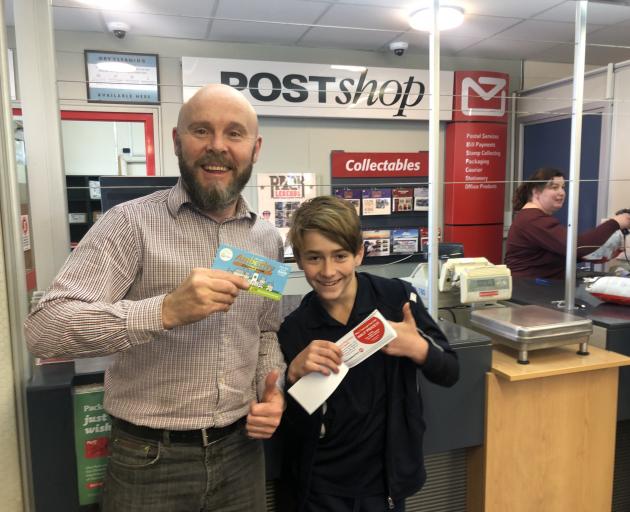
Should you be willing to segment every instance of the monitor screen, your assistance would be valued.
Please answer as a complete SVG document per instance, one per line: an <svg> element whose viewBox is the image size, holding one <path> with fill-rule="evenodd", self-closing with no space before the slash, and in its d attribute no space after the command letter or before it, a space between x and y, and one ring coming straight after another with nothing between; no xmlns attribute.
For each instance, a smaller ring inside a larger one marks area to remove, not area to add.
<svg viewBox="0 0 630 512"><path fill-rule="evenodd" d="M100 176L101 206L103 213L114 206L121 203L144 196L162 189L169 188L177 183L178 176Z"/></svg>

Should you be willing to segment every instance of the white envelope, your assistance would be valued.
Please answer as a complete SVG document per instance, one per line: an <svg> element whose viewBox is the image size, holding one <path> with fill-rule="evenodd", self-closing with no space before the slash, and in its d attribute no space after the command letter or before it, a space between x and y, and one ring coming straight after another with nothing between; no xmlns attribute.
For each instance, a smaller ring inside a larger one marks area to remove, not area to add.
<svg viewBox="0 0 630 512"><path fill-rule="evenodd" d="M339 339L336 343L342 350L342 363L337 374L324 375L318 372L309 373L298 380L292 387L288 389L288 393L310 414L323 404L339 385L348 372L350 368L359 364L391 341L396 337L396 332L378 310L374 310L371 314L358 325Z"/></svg>

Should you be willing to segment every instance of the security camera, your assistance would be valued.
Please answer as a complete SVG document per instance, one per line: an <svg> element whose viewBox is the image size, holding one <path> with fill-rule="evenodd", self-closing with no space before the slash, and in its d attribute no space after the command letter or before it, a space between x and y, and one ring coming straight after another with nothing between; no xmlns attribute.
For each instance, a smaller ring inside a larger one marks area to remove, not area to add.
<svg viewBox="0 0 630 512"><path fill-rule="evenodd" d="M130 29L129 25L123 22L118 22L114 21L112 22L108 22L107 25L108 30L118 39L124 39L127 33Z"/></svg>
<svg viewBox="0 0 630 512"><path fill-rule="evenodd" d="M408 48L408 43L403 41L397 41L389 44L389 49L397 56L402 56L404 53Z"/></svg>

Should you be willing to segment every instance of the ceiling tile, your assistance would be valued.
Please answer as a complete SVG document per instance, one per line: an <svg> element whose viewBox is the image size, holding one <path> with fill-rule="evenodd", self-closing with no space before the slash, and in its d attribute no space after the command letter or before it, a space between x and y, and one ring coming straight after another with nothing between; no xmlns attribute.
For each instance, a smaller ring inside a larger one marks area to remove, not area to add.
<svg viewBox="0 0 630 512"><path fill-rule="evenodd" d="M574 42L574 24L557 22L545 21L527 20L506 30L496 37L497 39L518 42L524 42L533 41L554 43L569 42Z"/></svg>
<svg viewBox="0 0 630 512"><path fill-rule="evenodd" d="M129 36L139 35L161 37L171 37L187 39L204 39L207 31L208 24L208 20L204 18L185 17L135 13L106 11L102 13L106 22L115 21L121 21L130 25Z"/></svg>
<svg viewBox="0 0 630 512"><path fill-rule="evenodd" d="M391 9L380 7L351 5L345 4L335 4L318 20L318 25L325 25L335 27L355 27L369 29L376 29L398 31L406 31L409 27L405 11L395 9Z"/></svg>
<svg viewBox="0 0 630 512"><path fill-rule="evenodd" d="M540 54L545 50L549 48L553 48L556 44L537 41L502 41L501 45L492 40L486 40L458 52L458 56L464 56L503 59L527 59L534 55Z"/></svg>
<svg viewBox="0 0 630 512"><path fill-rule="evenodd" d="M370 50L378 50L391 40L396 37L399 33L387 31L375 31L347 28L314 27L308 31L300 41L300 45L312 47L331 47L347 49Z"/></svg>
<svg viewBox="0 0 630 512"><path fill-rule="evenodd" d="M461 26L454 29L441 32L441 39L447 40L451 37L467 37L486 38L503 31L506 29L519 23L521 20L517 18L512 18L488 16L476 15L468 15Z"/></svg>
<svg viewBox="0 0 630 512"><path fill-rule="evenodd" d="M91 9L84 9L57 7L53 7L53 25L55 30L84 31L95 31L100 32L104 31L103 21L99 11Z"/></svg>
<svg viewBox="0 0 630 512"><path fill-rule="evenodd" d="M603 66L609 63L617 63L630 60L630 48L615 48L605 47L587 46L585 59L588 64L598 64Z"/></svg>
<svg viewBox="0 0 630 512"><path fill-rule="evenodd" d="M216 0L113 0L102 2L104 6L99 8L89 7L99 11L111 11L111 10L152 14L159 14L194 17L203 17L207 18L211 16ZM86 2L79 0L52 0L52 6L58 6L77 7L86 8Z"/></svg>
<svg viewBox="0 0 630 512"><path fill-rule="evenodd" d="M219 18L225 18L300 23L314 23L321 14L329 7L330 3L314 2L298 2L294 0L219 0L218 7L215 16Z"/></svg>
<svg viewBox="0 0 630 512"><path fill-rule="evenodd" d="M308 29L308 26L300 25L293 25L258 22L242 22L219 20L213 20L208 40L267 44L279 44L294 45Z"/></svg>
<svg viewBox="0 0 630 512"><path fill-rule="evenodd" d="M602 28L587 35L587 44L619 45L622 46L630 46L630 26L624 22L623 24Z"/></svg>
<svg viewBox="0 0 630 512"><path fill-rule="evenodd" d="M587 24L599 24L603 25L614 24L624 20L630 19L630 7L608 4L600 4L589 2L587 10ZM566 21L575 22L575 2L566 2L562 4L536 16L535 19L555 21Z"/></svg>
<svg viewBox="0 0 630 512"><path fill-rule="evenodd" d="M393 8L406 9L410 8L410 6L414 4L413 0L337 0L337 4L363 5L364 6L376 6Z"/></svg>
<svg viewBox="0 0 630 512"><path fill-rule="evenodd" d="M9 2L4 2L4 14L5 24L9 26L13 26L14 24L14 15L13 2L11 1L7 1Z"/></svg>
<svg viewBox="0 0 630 512"><path fill-rule="evenodd" d="M462 3L464 3L466 12L472 14L478 14L494 16L501 16L519 18L528 18L540 12L556 6L567 1L573 4L573 0L527 0L523 1L509 0L467 0Z"/></svg>

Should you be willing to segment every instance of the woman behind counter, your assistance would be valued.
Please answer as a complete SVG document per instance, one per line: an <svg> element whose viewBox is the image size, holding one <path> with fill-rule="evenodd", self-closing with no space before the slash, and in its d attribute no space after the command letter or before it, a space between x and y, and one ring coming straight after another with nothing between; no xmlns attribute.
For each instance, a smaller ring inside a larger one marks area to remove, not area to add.
<svg viewBox="0 0 630 512"><path fill-rule="evenodd" d="M513 208L516 213L507 237L505 263L510 269L513 276L563 279L565 271L567 230L552 214L561 208L566 197L564 176L560 170L552 168L540 168L528 180L517 188L513 200ZM595 228L578 235L577 244L577 257L580 259L598 248L618 229L630 227L630 214L619 214L607 220Z"/></svg>

